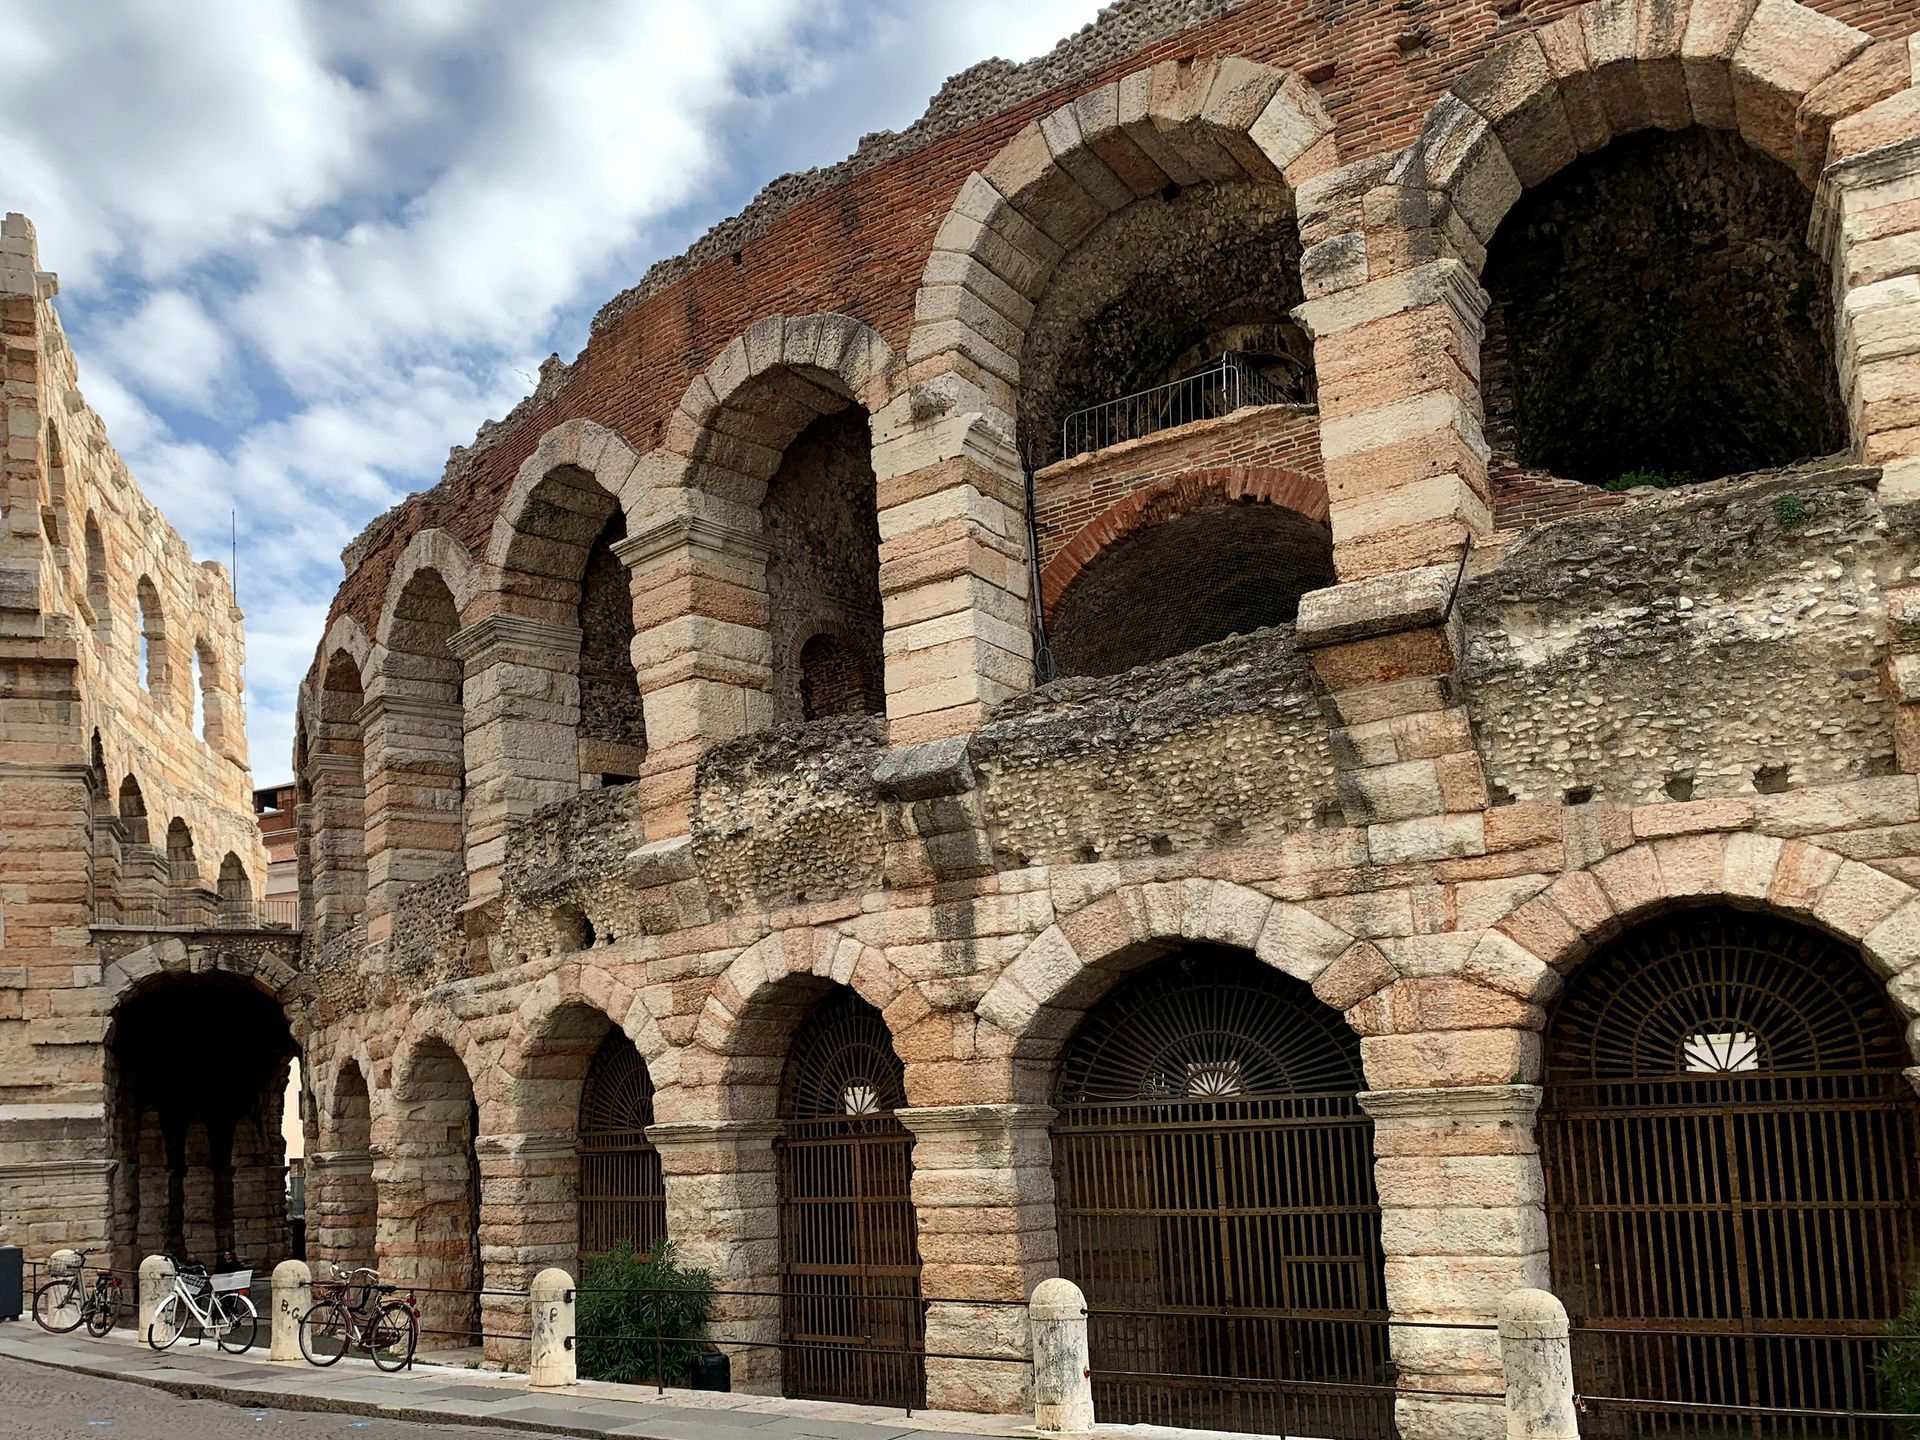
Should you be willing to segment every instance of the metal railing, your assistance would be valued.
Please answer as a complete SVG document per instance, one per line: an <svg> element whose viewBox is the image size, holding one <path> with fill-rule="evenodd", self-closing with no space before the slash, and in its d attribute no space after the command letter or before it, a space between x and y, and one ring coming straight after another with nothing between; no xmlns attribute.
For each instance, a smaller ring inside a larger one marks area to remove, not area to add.
<svg viewBox="0 0 1920 1440"><path fill-rule="evenodd" d="M1229 352L1188 377L1070 413L1062 422L1057 455L1038 457L1040 466L1202 420L1219 418L1250 406L1312 403L1309 373L1302 363L1261 356L1260 364L1296 365L1294 373L1284 381L1263 372L1249 356Z"/></svg>
<svg viewBox="0 0 1920 1440"><path fill-rule="evenodd" d="M208 892L198 891L147 897L126 897L96 901L93 926L139 929L188 929L290 931L298 928L300 907L297 898L262 900L222 899Z"/></svg>

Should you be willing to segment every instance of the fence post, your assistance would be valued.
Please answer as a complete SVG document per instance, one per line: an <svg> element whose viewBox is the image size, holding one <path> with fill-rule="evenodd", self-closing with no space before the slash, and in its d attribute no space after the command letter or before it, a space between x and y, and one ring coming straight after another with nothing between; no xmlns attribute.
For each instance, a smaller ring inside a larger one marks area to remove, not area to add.
<svg viewBox="0 0 1920 1440"><path fill-rule="evenodd" d="M271 1323L269 1360L274 1361L298 1361L303 1359L299 1344L299 1323L312 1305L311 1269L302 1261L290 1259L279 1263L273 1271L271 1282Z"/></svg>
<svg viewBox="0 0 1920 1440"><path fill-rule="evenodd" d="M1077 1433L1093 1430L1094 1410L1089 1371L1089 1346L1085 1296L1078 1286L1062 1277L1041 1281L1030 1298L1029 1313L1033 1345L1033 1385L1035 1428L1043 1431Z"/></svg>
<svg viewBox="0 0 1920 1440"><path fill-rule="evenodd" d="M1508 1440L1578 1440L1579 1432L1570 1351L1568 1316L1556 1296L1538 1289L1522 1289L1509 1293L1498 1306L1498 1324L1505 1384Z"/></svg>
<svg viewBox="0 0 1920 1440"><path fill-rule="evenodd" d="M530 1296L532 1314L529 1383L533 1388L558 1388L573 1385L577 1380L576 1330L574 1280L565 1270L550 1268L540 1272L531 1283Z"/></svg>
<svg viewBox="0 0 1920 1440"><path fill-rule="evenodd" d="M164 1255L150 1255L141 1262L138 1273L138 1337L144 1340L152 1323L155 1311L171 1291L175 1270L172 1261Z"/></svg>

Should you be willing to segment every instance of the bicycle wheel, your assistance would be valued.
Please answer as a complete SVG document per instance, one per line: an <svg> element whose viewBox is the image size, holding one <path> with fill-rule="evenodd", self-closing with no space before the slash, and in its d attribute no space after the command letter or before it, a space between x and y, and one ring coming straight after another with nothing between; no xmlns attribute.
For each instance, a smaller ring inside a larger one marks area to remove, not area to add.
<svg viewBox="0 0 1920 1440"><path fill-rule="evenodd" d="M298 1335L301 1352L311 1364L321 1367L329 1366L337 1362L345 1352L352 1333L350 1318L344 1306L335 1301L323 1301L311 1307L300 1321Z"/></svg>
<svg viewBox="0 0 1920 1440"><path fill-rule="evenodd" d="M85 1312L85 1322L88 1333L95 1338L105 1337L112 1329L117 1319L114 1296L117 1292L110 1287L102 1291L97 1291L88 1301Z"/></svg>
<svg viewBox="0 0 1920 1440"><path fill-rule="evenodd" d="M382 1306L367 1333L366 1340L376 1366L383 1371L396 1372L405 1368L411 1362L417 1342L418 1322L411 1310L402 1302L392 1301Z"/></svg>
<svg viewBox="0 0 1920 1440"><path fill-rule="evenodd" d="M185 1308L177 1295L169 1295L156 1310L147 1332L148 1343L154 1350L164 1350L173 1344L184 1331L187 1321Z"/></svg>
<svg viewBox="0 0 1920 1440"><path fill-rule="evenodd" d="M258 1323L257 1310L247 1295L236 1292L215 1297L215 1305L219 1307L217 1317L217 1338L220 1348L234 1354L244 1353L252 1347L257 1337Z"/></svg>
<svg viewBox="0 0 1920 1440"><path fill-rule="evenodd" d="M63 1278L48 1281L36 1291L33 1300L33 1312L36 1323L49 1332L58 1334L71 1332L81 1324L83 1310L77 1281Z"/></svg>

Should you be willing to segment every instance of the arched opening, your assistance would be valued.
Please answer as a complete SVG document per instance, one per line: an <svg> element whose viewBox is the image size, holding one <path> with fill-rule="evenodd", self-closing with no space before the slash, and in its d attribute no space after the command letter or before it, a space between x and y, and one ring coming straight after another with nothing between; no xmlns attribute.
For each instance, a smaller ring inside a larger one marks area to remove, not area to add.
<svg viewBox="0 0 1920 1440"><path fill-rule="evenodd" d="M94 635L103 642L110 639L112 622L109 577L104 539L96 516L91 511L85 519L84 538L86 571L85 592L89 608L92 612Z"/></svg>
<svg viewBox="0 0 1920 1440"><path fill-rule="evenodd" d="M1623 1399L1593 1407L1582 1428L1597 1435L1721 1435L1727 1422L1693 1407L1717 1405L1882 1411L1871 1363L1920 1261L1920 1105L1902 1071L1910 1060L1900 1019L1854 949L1776 915L1713 907L1681 911L1634 927L1577 968L1548 1020L1541 1133L1553 1282L1574 1324L1575 1381L1583 1395Z"/></svg>
<svg viewBox="0 0 1920 1440"><path fill-rule="evenodd" d="M122 781L118 794L118 813L122 826L124 842L130 846L147 846L150 842L147 813L141 788L133 775L129 774Z"/></svg>
<svg viewBox="0 0 1920 1440"><path fill-rule="evenodd" d="M354 921L365 912L367 878L367 802L362 711L365 702L360 667L344 649L331 655L323 673L315 733L308 739L306 774L311 776L309 794L302 796L303 816L310 814L312 842L307 860L313 878L302 889L310 896L314 919L324 934Z"/></svg>
<svg viewBox="0 0 1920 1440"><path fill-rule="evenodd" d="M1088 1295L1095 1408L1104 1420L1292 1435L1392 1434L1392 1397L1340 1386L1391 1384L1379 1205L1373 1179L1372 1126L1355 1098L1364 1087L1358 1037L1307 986L1235 948L1184 945L1121 982L1089 1012L1063 1051L1055 1081L1053 1138L1062 1272Z"/></svg>
<svg viewBox="0 0 1920 1440"><path fill-rule="evenodd" d="M637 780L647 749L643 702L631 655L635 633L629 574L613 547L626 538L625 514L614 505L588 548L580 582L579 623L581 632L579 745L582 782L586 787L619 785Z"/></svg>
<svg viewBox="0 0 1920 1440"><path fill-rule="evenodd" d="M863 407L850 403L810 421L788 445L768 484L761 512L766 543L775 711L780 724L838 715L881 713L884 705L878 514L871 456L871 420Z"/></svg>
<svg viewBox="0 0 1920 1440"><path fill-rule="evenodd" d="M222 904L239 907L249 904L252 898L251 880L242 861L234 852L229 851L223 856L217 882L217 893Z"/></svg>
<svg viewBox="0 0 1920 1440"><path fill-rule="evenodd" d="M436 1038L422 1042L395 1096L403 1120L395 1150L399 1183L389 1184L380 1219L380 1265L394 1279L420 1287L421 1349L426 1350L464 1349L481 1345L481 1295L484 1279L480 1240L479 1110L467 1070L450 1046Z"/></svg>
<svg viewBox="0 0 1920 1440"><path fill-rule="evenodd" d="M284 1106L290 1066L297 1052L280 1004L247 980L217 974L169 976L124 998L114 1013L108 1044L108 1113L113 1117L115 1148L114 1265L131 1270L146 1255L162 1252L196 1257L210 1264L228 1252L262 1272L292 1253L287 1211ZM198 1044L217 1057L211 1077L206 1066L182 1061Z"/></svg>
<svg viewBox="0 0 1920 1440"><path fill-rule="evenodd" d="M374 1264L379 1217L379 1199L372 1172L370 1094L359 1064L349 1061L335 1079L331 1108L321 1129L322 1152L311 1167L307 1218L308 1242L316 1261L331 1261L353 1268Z"/></svg>
<svg viewBox="0 0 1920 1440"><path fill-rule="evenodd" d="M618 1027L609 1027L587 1064L581 1087L576 1126L578 1154L578 1251L582 1258L607 1253L626 1242L638 1255L647 1256L667 1233L665 1184L660 1158L645 1131L654 1121L654 1087L647 1065L629 1038Z"/></svg>
<svg viewBox="0 0 1920 1440"><path fill-rule="evenodd" d="M466 766L462 663L450 646L460 620L450 587L436 569L421 569L408 580L396 604L388 631L383 705L384 751L370 779L367 807L372 818L367 846L371 880L385 880L398 891L464 866L465 842Z"/></svg>
<svg viewBox="0 0 1920 1440"><path fill-rule="evenodd" d="M1293 510L1259 501L1212 501L1118 538L1075 575L1052 607L1048 638L1056 675L1109 676L1232 636L1294 621L1302 594L1333 583L1332 545L1326 526Z"/></svg>
<svg viewBox="0 0 1920 1440"><path fill-rule="evenodd" d="M1312 404L1314 392L1311 344L1289 312L1304 299L1299 273L1301 251L1292 192L1282 184L1245 182L1172 185L1115 211L1061 260L1037 303L1020 354L1019 424L1023 447L1037 468L1063 458L1256 406Z"/></svg>
<svg viewBox="0 0 1920 1440"><path fill-rule="evenodd" d="M1489 444L1521 466L1609 488L1668 485L1787 464L1843 450L1847 433L1833 351L1833 322L1826 267L1805 241L1812 197L1791 169L1733 133L1696 128L1631 134L1570 165L1525 193L1504 218L1489 247L1484 280L1490 299L1482 368Z"/></svg>
<svg viewBox="0 0 1920 1440"><path fill-rule="evenodd" d="M171 886L177 890L199 889L202 884L190 826L181 818L175 817L170 820L166 834L166 855Z"/></svg>
<svg viewBox="0 0 1920 1440"><path fill-rule="evenodd" d="M140 637L139 666L142 682L151 694L164 697L169 678L165 623L157 588L149 576L142 575L137 582L137 595L140 613Z"/></svg>
<svg viewBox="0 0 1920 1440"><path fill-rule="evenodd" d="M906 1105L904 1071L881 1013L846 986L827 990L794 1033L779 1091L780 1136L776 1142L781 1268L783 1352L783 1393L791 1397L898 1406L924 1405L924 1338L916 1216L911 1196L912 1136L894 1113Z"/></svg>
<svg viewBox="0 0 1920 1440"><path fill-rule="evenodd" d="M202 637L195 640L192 655L192 728L194 733L211 744L215 738L214 723L219 713L218 689L220 684L218 666L209 643Z"/></svg>

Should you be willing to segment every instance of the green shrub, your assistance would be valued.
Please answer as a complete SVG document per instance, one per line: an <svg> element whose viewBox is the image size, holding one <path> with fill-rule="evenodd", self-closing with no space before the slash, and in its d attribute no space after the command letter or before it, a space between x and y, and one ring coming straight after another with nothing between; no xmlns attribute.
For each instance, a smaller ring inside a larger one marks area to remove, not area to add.
<svg viewBox="0 0 1920 1440"><path fill-rule="evenodd" d="M1628 471L1606 482L1603 488L1609 491L1618 492L1639 489L1652 489L1663 490L1691 483L1691 477L1643 470Z"/></svg>
<svg viewBox="0 0 1920 1440"><path fill-rule="evenodd" d="M613 1252L585 1258L576 1309L578 1368L581 1377L621 1383L687 1384L695 1358L711 1348L704 1337L713 1299L713 1276L706 1270L679 1266L672 1244L663 1240L647 1258L636 1254L630 1242L622 1242Z"/></svg>
<svg viewBox="0 0 1920 1440"><path fill-rule="evenodd" d="M1873 1363L1879 1388L1881 1409L1893 1412L1920 1415L1920 1282L1915 1282L1898 1317L1887 1323L1886 1332L1894 1340ZM1906 1426L1908 1435L1914 1435L1920 1427Z"/></svg>
<svg viewBox="0 0 1920 1440"><path fill-rule="evenodd" d="M1773 504L1774 515L1778 524L1784 528L1795 528L1807 518L1808 510L1806 502L1798 495L1789 493L1777 496Z"/></svg>

